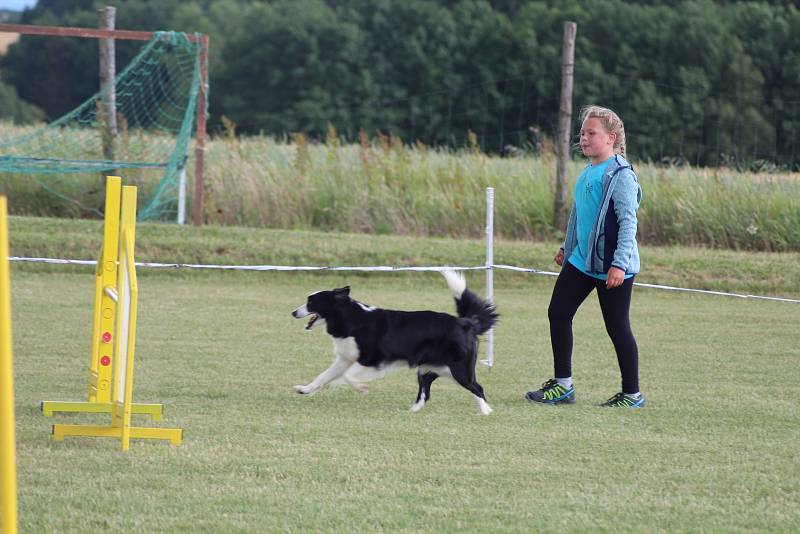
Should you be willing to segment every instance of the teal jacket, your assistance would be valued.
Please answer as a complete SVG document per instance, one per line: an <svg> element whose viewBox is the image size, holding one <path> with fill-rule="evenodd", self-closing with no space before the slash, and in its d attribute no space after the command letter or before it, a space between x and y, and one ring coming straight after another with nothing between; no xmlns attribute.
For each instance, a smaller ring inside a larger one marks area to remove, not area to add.
<svg viewBox="0 0 800 534"><path fill-rule="evenodd" d="M613 266L622 270L627 274L635 274L639 272L640 266L639 252L636 240L637 226L637 211L642 199L642 191L632 166L620 155L616 155L607 168L603 181L603 193L600 208L590 234L588 252L585 267L586 271L593 273L606 273ZM563 246L565 263L577 246L577 211L573 204Z"/></svg>

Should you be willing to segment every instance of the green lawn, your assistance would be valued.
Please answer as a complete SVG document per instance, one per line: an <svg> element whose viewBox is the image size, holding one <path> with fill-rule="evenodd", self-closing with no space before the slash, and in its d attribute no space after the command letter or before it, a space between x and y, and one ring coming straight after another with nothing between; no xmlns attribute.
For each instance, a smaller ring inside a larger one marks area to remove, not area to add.
<svg viewBox="0 0 800 534"><path fill-rule="evenodd" d="M396 302L399 308L451 311L452 303L442 278L433 273L354 275L347 274L227 273L189 276L140 270L140 298L134 391L136 401L165 403L166 420L154 423L136 415L136 424L184 428L184 444L174 449L165 442L133 441L129 453L121 453L118 441L100 438L68 438L59 444L50 440L52 422L106 422L109 416L63 414L47 419L38 411L41 400L86 400L93 282L90 268L40 271L12 264L12 284L21 532L323 532L392 531L417 532L524 532L537 530L664 531L798 531L800 524L798 386L798 305L636 289L631 317L640 348L641 383L649 405L640 411L604 410L594 406L619 389L619 374L594 296L577 314L574 367L578 404L560 408L528 405L521 396L552 374L546 311L553 279L526 274L496 272L495 300L502 317L495 336L496 367L479 367L479 377L495 413L481 417L471 396L454 384L437 380L430 403L417 415L408 411L416 393L416 380L408 370L374 383L367 396L348 389L325 389L309 398L293 394L292 385L309 381L331 361L331 341L320 331L307 332L289 314L313 290L351 283L354 297L373 306ZM472 274L471 287L483 293L482 275Z"/></svg>
<svg viewBox="0 0 800 534"><path fill-rule="evenodd" d="M440 266L445 265L476 266L485 264L485 241L409 236L334 233L274 229L210 226L197 227L138 222L136 238L136 260L144 262L235 265L350 266ZM751 252L688 246L657 247L644 244L641 248L642 272L636 279L640 282L681 287L800 299L800 253ZM102 221L24 217L9 217L11 256L96 260L103 234ZM495 240L494 263L552 271L558 269L552 259L561 243L555 242ZM71 267L14 263L16 269L55 272L69 271Z"/></svg>

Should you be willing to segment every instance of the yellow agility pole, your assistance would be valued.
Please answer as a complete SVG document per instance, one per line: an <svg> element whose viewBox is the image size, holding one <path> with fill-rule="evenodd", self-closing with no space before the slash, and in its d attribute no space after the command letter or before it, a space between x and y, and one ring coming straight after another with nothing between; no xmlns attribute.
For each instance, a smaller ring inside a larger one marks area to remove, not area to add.
<svg viewBox="0 0 800 534"><path fill-rule="evenodd" d="M16 463L15 418L12 346L11 333L11 314L8 235L7 212L7 202L5 197L0 196L0 506L0 532L7 534L16 534L18 521Z"/></svg>
<svg viewBox="0 0 800 534"><path fill-rule="evenodd" d="M117 272L121 182L121 177L107 176L103 242L96 268L95 279L95 296L93 316L90 368L90 378L88 396L88 403L109 403L111 398L110 382L111 378L111 364L112 334L114 326L115 302L104 288L115 288Z"/></svg>
<svg viewBox="0 0 800 534"><path fill-rule="evenodd" d="M90 436L119 438L121 442L121 450L128 451L130 438L167 439L174 445L180 445L182 441L182 430L174 428L148 428L131 426L131 415L133 411L132 396L138 292L134 255L135 227L136 187L126 186L122 190L122 202L121 233L117 279L117 291L109 292L117 304L116 324L113 356L114 364L112 415L111 426L53 424L53 436L56 441L61 441L66 436Z"/></svg>
<svg viewBox="0 0 800 534"><path fill-rule="evenodd" d="M98 260L95 275L95 291L92 332L88 402L43 401L40 406L45 416L52 416L54 412L108 413L112 412L111 395L111 383L114 364L112 355L116 310L116 296L120 225L120 211L121 177L107 176L103 241ZM148 414L155 420L160 420L163 415L163 404L134 404L132 410L136 413Z"/></svg>

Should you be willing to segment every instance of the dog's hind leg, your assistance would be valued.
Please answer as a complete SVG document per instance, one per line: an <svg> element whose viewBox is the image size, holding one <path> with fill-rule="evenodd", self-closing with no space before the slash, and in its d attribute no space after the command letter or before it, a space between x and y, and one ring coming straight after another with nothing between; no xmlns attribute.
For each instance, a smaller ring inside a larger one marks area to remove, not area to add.
<svg viewBox="0 0 800 534"><path fill-rule="evenodd" d="M384 370L362 365L356 362L349 367L344 374L343 378L354 388L364 393L368 390L367 382L383 377L386 373Z"/></svg>
<svg viewBox="0 0 800 534"><path fill-rule="evenodd" d="M423 408L426 402L430 400L430 388L433 381L437 379L439 375L433 372L423 372L418 370L417 376L418 376L419 389L416 401L411 407L409 411L417 412Z"/></svg>
<svg viewBox="0 0 800 534"><path fill-rule="evenodd" d="M476 381L475 377L474 370L466 370L462 368L451 368L453 379L463 387L472 393L475 397L481 414L485 415L489 415L493 410L486 401L482 386Z"/></svg>

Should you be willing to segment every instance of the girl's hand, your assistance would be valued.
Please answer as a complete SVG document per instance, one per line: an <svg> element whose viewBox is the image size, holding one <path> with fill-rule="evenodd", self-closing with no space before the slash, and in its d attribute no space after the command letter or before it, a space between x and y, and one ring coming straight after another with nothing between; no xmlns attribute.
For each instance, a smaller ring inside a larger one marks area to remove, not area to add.
<svg viewBox="0 0 800 534"><path fill-rule="evenodd" d="M559 249L559 250L556 255L555 254L554 260L559 266L563 266L564 256L564 251L563 249Z"/></svg>
<svg viewBox="0 0 800 534"><path fill-rule="evenodd" d="M606 284L607 289L612 289L617 287L621 285L624 281L624 277L625 273L620 269L616 267L612 267L608 270Z"/></svg>

